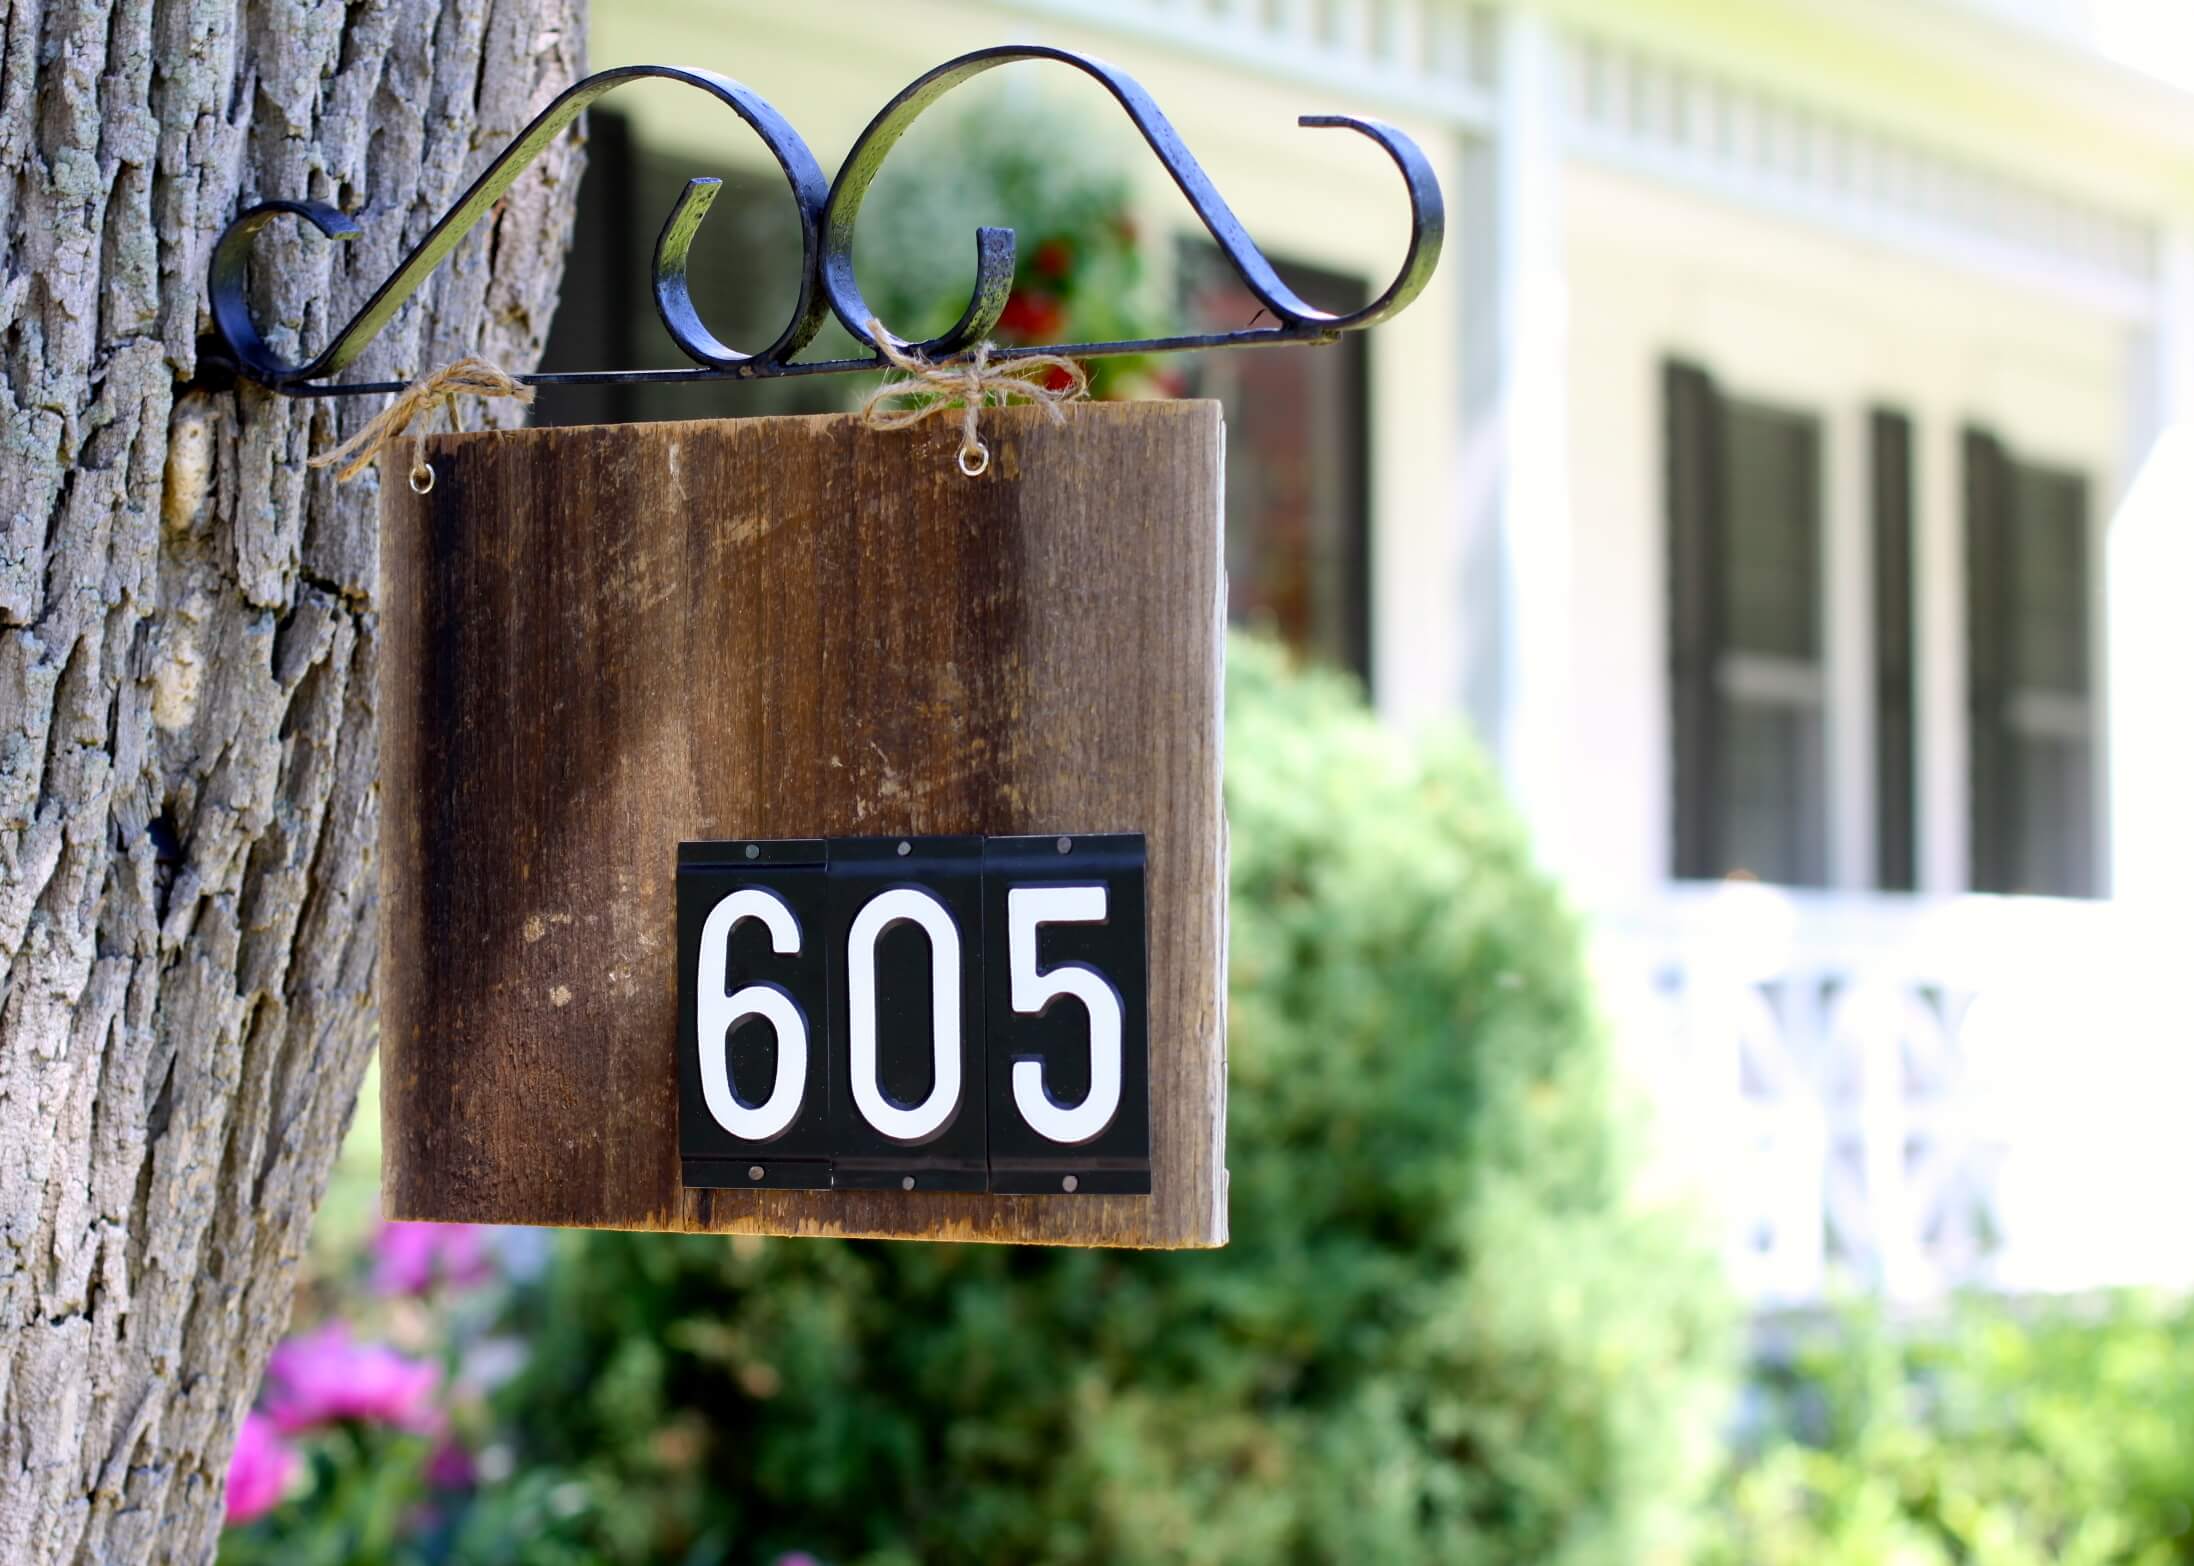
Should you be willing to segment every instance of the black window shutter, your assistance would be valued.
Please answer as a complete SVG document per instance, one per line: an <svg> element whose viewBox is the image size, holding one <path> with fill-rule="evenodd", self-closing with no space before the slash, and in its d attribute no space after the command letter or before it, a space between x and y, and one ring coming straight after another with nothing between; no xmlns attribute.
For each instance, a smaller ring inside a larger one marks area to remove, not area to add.
<svg viewBox="0 0 2194 1566"><path fill-rule="evenodd" d="M1705 878L1719 874L1715 841L1718 696L1716 682L1722 639L1719 578L1722 556L1722 406L1712 379L1698 367L1671 360L1664 369L1666 495L1669 547L1669 591L1673 743L1673 864L1678 878Z"/></svg>
<svg viewBox="0 0 2194 1566"><path fill-rule="evenodd" d="M2091 491L2085 479L2074 479L2061 493L2067 505L2059 514L2069 536L2069 549L2061 567L2073 604L2078 648L2068 659L2085 717L2085 738L2073 750L2078 781L2072 785L2076 807L2065 812L2062 822L2062 857L2056 860L2054 883L2041 889L2062 897L2096 897L2104 894L2106 869L2097 861L2095 836L2097 807L2088 778L2094 747L2101 743L2094 687L2095 674L2089 664L2088 631L2093 605L2089 552ZM2030 816L2041 813L2030 800L2024 804Z"/></svg>
<svg viewBox="0 0 2194 1566"><path fill-rule="evenodd" d="M1971 427L1963 439L1968 670L1971 885L1977 891L2008 892L2017 889L2019 804L2016 741L2010 722L2010 701L2014 679L2012 645L2016 585L2010 534L2011 472L2004 446L1989 432Z"/></svg>
<svg viewBox="0 0 2194 1566"><path fill-rule="evenodd" d="M1878 886L1885 890L1908 891L1916 888L1916 804L1912 426L1909 416L1893 410L1875 409L1870 419L1874 606L1876 662L1875 749Z"/></svg>

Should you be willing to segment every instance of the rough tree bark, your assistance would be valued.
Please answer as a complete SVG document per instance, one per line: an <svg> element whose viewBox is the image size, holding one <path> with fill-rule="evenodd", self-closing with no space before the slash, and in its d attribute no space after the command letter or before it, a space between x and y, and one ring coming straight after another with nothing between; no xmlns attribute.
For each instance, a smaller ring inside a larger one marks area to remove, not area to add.
<svg viewBox="0 0 2194 1566"><path fill-rule="evenodd" d="M355 212L365 237L338 247L287 224L260 237L254 279L271 342L291 356L316 349L510 135L580 68L582 0L11 0L0 65L0 987L0 1562L201 1561L213 1553L231 1437L289 1308L294 1269L371 1046L375 927L374 482L338 487L304 462L374 408L192 389L209 242L246 201L309 195ZM567 138L513 192L353 373L403 376L476 349L514 368L530 365L550 319L578 168Z"/></svg>

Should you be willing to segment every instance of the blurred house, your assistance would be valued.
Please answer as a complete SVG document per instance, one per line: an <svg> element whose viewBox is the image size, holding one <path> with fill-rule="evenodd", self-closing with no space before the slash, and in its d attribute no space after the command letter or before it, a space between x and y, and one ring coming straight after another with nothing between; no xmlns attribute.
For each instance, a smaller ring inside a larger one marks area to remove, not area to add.
<svg viewBox="0 0 2194 1566"><path fill-rule="evenodd" d="M1761 1303L1808 1302L1843 1284L1921 1299L1958 1284L2057 1289L2194 1275L2194 1244L2178 1221L2194 1034L2180 968L2194 942L2194 698L2194 206L2194 96L2142 69L2194 66L2194 37L2170 0L1573 0L1536 6L1434 0L604 0L593 19L596 67L651 58L723 69L778 103L832 169L875 109L953 52L1007 40L1057 43L1110 57L1151 89L1253 234L1314 300L1338 308L1382 286L1398 261L1406 216L1390 169L1359 138L1295 129L1296 113L1350 111L1396 121L1435 158L1450 198L1450 241L1436 285L1397 322L1339 349L1212 356L1197 384L1230 400L1230 559L1236 613L1364 676L1380 708L1403 725L1462 714L1485 736L1552 865L1595 918L1614 1019L1688 1170L1728 1206L1732 1268ZM772 336L791 301L790 208L757 143L717 106L667 88L598 123L579 252L555 351L566 365L677 361L646 320L647 249L679 181L698 172L747 178L756 198L703 256L722 310ZM1185 205L1129 141L1156 256L1179 271L1182 318L1247 325L1247 298L1208 282ZM566 418L729 411L605 390L549 409ZM1078 126L1120 116L1072 72L1021 66Z"/></svg>

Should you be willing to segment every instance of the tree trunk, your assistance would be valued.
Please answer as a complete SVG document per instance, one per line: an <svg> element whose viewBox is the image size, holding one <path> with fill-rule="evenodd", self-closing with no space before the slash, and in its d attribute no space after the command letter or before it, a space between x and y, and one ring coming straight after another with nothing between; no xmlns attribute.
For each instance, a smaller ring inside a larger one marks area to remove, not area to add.
<svg viewBox="0 0 2194 1566"><path fill-rule="evenodd" d="M0 49L0 420L0 1374L0 1562L204 1560L214 1551L232 1436L290 1307L293 1272L372 1044L375 946L375 481L338 486L304 460L371 416L378 398L334 403L192 389L210 242L244 203L313 196L354 212L365 236L342 246L285 223L259 237L254 282L268 340L294 359L318 348L499 147L580 67L580 0L253 0L12 0ZM529 367L548 325L578 169L569 138L546 155L351 373L395 378L476 350L512 368Z"/></svg>

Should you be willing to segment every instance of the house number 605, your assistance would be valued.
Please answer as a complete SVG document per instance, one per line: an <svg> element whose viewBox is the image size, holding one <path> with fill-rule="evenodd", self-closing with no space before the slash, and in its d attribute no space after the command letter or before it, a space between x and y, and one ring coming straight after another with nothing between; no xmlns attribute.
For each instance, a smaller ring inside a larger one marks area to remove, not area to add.
<svg viewBox="0 0 2194 1566"><path fill-rule="evenodd" d="M1143 839L1137 834L1077 837L808 840L682 845L679 875L681 1148L687 1185L1117 1194L1149 1190L1149 1105Z"/></svg>

